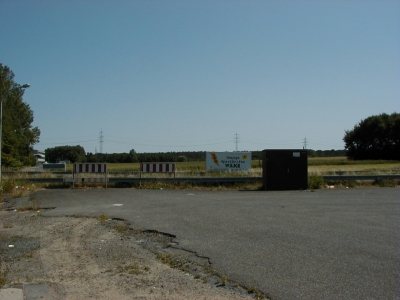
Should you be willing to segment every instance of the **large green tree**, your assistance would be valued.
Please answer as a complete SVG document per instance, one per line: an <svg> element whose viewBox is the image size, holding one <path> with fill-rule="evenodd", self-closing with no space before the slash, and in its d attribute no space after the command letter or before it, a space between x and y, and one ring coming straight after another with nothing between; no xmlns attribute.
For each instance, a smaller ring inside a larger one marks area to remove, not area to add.
<svg viewBox="0 0 400 300"><path fill-rule="evenodd" d="M49 148L45 149L45 156L47 161L49 162L53 162L54 163L60 160L68 160L72 162L72 163L83 162L86 160L86 156L85 158L86 153L83 147L79 145L75 146L69 146L65 145L67 146L60 146L52 148Z"/></svg>
<svg viewBox="0 0 400 300"><path fill-rule="evenodd" d="M14 82L14 74L10 68L0 63L0 100L3 108L2 113L2 165L10 167L19 167L25 165L35 165L35 159L33 153L33 145L39 142L40 130L36 127L32 127L32 123L34 119L33 112L28 104L23 101L24 90L19 83Z"/></svg>
<svg viewBox="0 0 400 300"><path fill-rule="evenodd" d="M350 159L358 160L367 159L400 160L400 113L395 113L391 114L381 113L383 114L371 116L357 123L352 130L346 131L343 139L345 143L345 147L347 155Z"/></svg>

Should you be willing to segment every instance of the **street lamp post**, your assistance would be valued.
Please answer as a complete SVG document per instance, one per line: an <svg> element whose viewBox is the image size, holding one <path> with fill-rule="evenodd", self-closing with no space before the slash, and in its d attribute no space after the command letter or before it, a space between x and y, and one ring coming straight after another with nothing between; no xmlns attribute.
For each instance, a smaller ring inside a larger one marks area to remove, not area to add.
<svg viewBox="0 0 400 300"><path fill-rule="evenodd" d="M2 145L2 109L3 103L2 105L4 98L5 100L5 93L2 95L0 95L0 185L2 182ZM19 87L25 89L30 87L30 84L25 84Z"/></svg>

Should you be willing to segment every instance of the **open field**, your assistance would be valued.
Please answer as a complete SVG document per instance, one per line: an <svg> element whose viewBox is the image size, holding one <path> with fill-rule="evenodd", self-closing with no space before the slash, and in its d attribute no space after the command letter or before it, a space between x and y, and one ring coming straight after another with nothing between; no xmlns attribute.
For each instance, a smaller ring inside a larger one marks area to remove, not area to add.
<svg viewBox="0 0 400 300"><path fill-rule="evenodd" d="M400 174L400 161L371 160L355 161L349 160L345 157L315 157L313 158L308 158L308 170L310 174L325 175L364 174L362 175L373 174ZM193 161L191 162L176 162L177 172L205 172L205 161ZM140 168L140 163L129 163L123 164L115 163L115 164L109 162L108 167L109 172L139 172ZM253 160L252 165L252 172L257 173L262 172L262 161L257 160ZM72 172L72 165L67 165L67 171Z"/></svg>
<svg viewBox="0 0 400 300"><path fill-rule="evenodd" d="M355 161L349 160L345 157L330 157L326 158L318 157L316 158L308 158L308 168L309 174L326 175L352 175L385 174L400 174L400 161L370 160Z"/></svg>
<svg viewBox="0 0 400 300"><path fill-rule="evenodd" d="M322 176L331 175L381 175L400 174L400 161L350 161L345 157L331 157L323 158L308 158L309 189L316 189L332 185L339 186L392 186L399 184L399 180L379 180L372 182L341 181L339 182L324 182ZM66 176L65 174L46 172L40 173L15 173L3 174L4 180L0 190L0 197L2 193L9 193L16 197L23 197L40 188L70 188L70 183L33 183L25 182L24 179L33 177L38 178L62 178ZM209 183L205 184L185 182L180 182L176 183L159 181L152 182L136 183L121 183L109 184L110 187L140 187L146 189L168 189L172 188L181 189L191 188L256 190L262 187L262 182L224 183ZM180 162L176 163L177 169L176 178L199 177L262 177L262 168L259 167L260 161L254 160L252 165L253 167L249 172L205 172L205 163L200 161L190 162ZM139 177L140 163L113 164L111 163L107 165L110 173L110 177ZM141 175L143 179L147 177L160 179L174 177L174 174L154 173L147 173ZM102 186L102 184L92 183L78 183L75 187L92 186ZM78 174L78 177L100 177L96 174ZM67 172L72 172L72 165L67 165Z"/></svg>

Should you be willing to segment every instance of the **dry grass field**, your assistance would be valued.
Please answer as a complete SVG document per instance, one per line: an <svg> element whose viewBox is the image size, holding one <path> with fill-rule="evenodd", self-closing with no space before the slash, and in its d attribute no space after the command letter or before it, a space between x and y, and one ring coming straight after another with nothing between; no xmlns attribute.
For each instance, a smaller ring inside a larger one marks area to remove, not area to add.
<svg viewBox="0 0 400 300"><path fill-rule="evenodd" d="M328 175L369 175L400 174L400 161L353 161L349 160L345 157L330 157L324 158L319 157L308 159L309 186L317 188L332 184L324 182L321 176ZM61 178L67 175L60 173L51 173L47 171L40 174L18 173L3 175L3 182L0 189L0 196L5 193L11 194L15 197L24 197L30 194L39 188L69 188L71 184L65 183L29 183L23 179L32 177L41 178ZM262 172L261 161L253 160L252 169L246 172L206 172L205 162L180 162L176 163L176 177L197 177L201 176L214 177L240 176L247 177L262 177ZM109 173L111 171L110 177L139 177L140 163L112 164L107 164ZM201 185L201 188L220 189L259 189L262 183L237 183L235 184L215 184ZM141 188L195 188L198 184L186 183L178 183L176 184L160 181L141 183ZM160 178L170 178L175 176L173 174L153 173L141 174L142 177ZM139 184L111 184L110 187L135 187ZM99 177L94 174L80 174L76 177ZM341 184L346 186L355 185L361 185L355 182L342 182ZM72 172L72 164L67 166L67 172ZM102 186L102 184L86 184L83 186ZM390 186L398 184L398 181L388 182ZM77 188L83 184L77 184ZM380 181L376 184L382 184Z"/></svg>
<svg viewBox="0 0 400 300"><path fill-rule="evenodd" d="M349 160L345 157L316 157L308 159L308 170L310 174L323 175L342 175L346 174L350 175L375 174L400 174L400 161L370 160L372 161L353 161ZM205 162L199 161L192 162L177 162L176 165L177 172L205 172L206 167ZM108 168L109 172L139 172L140 168L140 163L127 163L125 164L108 164ZM258 173L262 171L262 161L257 160L253 160L252 165L252 173ZM67 165L67 171L72 171L72 165Z"/></svg>
<svg viewBox="0 0 400 300"><path fill-rule="evenodd" d="M382 174L400 174L400 162L398 161L374 160L366 161L355 161L349 160L345 157L332 157L324 158L319 157L315 158L308 158L308 168L309 174L324 175L366 175L371 174L375 175Z"/></svg>

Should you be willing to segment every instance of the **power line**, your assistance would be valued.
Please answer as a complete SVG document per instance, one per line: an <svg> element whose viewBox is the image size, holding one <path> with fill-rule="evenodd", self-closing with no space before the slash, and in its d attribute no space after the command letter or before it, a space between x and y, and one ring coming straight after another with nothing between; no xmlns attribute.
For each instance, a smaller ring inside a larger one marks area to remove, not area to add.
<svg viewBox="0 0 400 300"><path fill-rule="evenodd" d="M51 145L62 145L76 143L81 143L90 142L99 141L96 139L92 140L88 140L76 141L70 141L58 142L48 143L44 143L40 142L41 147L42 146Z"/></svg>
<svg viewBox="0 0 400 300"><path fill-rule="evenodd" d="M107 139L108 142L112 142L113 143L130 145L137 146L142 146L161 147L186 147L203 146L216 145L221 144L225 144L232 143L228 141L224 142L206 143L199 144L181 145L175 145L155 144L142 143L132 142L126 142L109 139Z"/></svg>

